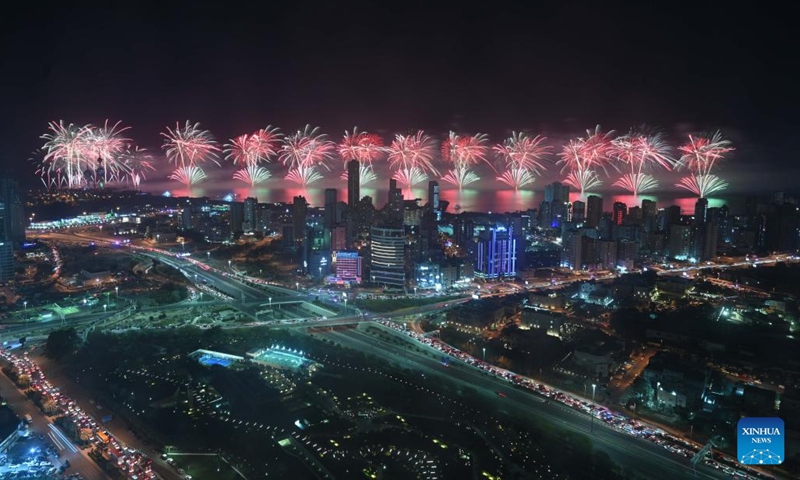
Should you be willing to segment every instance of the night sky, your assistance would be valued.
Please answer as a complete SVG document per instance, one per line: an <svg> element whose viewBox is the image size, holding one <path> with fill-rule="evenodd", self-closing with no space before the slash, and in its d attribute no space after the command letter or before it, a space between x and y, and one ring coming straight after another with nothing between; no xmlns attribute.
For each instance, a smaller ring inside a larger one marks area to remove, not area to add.
<svg viewBox="0 0 800 480"><path fill-rule="evenodd" d="M624 6L563 2L525 7L503 2L461 2L450 5L403 2L368 2L338 6L333 2L262 2L256 7L218 1L211 4L172 2L149 6L144 2L108 2L87 6L25 2L4 11L0 24L0 106L0 157L4 169L26 183L36 184L30 159L49 120L88 123L123 120L135 142L156 152L161 144L158 134L165 125L188 119L199 122L222 140L272 123L289 132L311 122L337 139L354 125L386 135L420 127L440 136L448 130L488 133L495 141L513 130L527 130L560 140L598 124L620 131L643 124L662 128L674 145L686 133L720 128L738 147L727 168L736 176L768 168L785 181L795 171L798 92L794 75L797 42L791 12L768 8L758 11L721 2L715 7L628 3Z"/></svg>

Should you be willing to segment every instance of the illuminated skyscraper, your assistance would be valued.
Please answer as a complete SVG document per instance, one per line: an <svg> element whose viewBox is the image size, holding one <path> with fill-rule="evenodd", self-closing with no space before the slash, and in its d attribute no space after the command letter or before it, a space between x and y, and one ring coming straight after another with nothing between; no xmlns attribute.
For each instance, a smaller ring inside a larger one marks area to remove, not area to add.
<svg viewBox="0 0 800 480"><path fill-rule="evenodd" d="M405 233L403 228L388 228L370 227L370 242L370 274L372 282L381 285L387 285L399 287L405 287Z"/></svg>
<svg viewBox="0 0 800 480"><path fill-rule="evenodd" d="M480 278L495 279L503 277L515 277L517 272L517 239L514 235L513 228L495 227L480 233L476 251L475 276Z"/></svg>

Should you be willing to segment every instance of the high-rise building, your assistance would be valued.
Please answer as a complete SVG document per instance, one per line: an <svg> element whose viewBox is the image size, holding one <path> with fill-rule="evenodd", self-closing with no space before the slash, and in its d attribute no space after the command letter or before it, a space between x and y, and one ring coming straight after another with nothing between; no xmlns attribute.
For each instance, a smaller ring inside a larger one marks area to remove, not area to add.
<svg viewBox="0 0 800 480"><path fill-rule="evenodd" d="M652 218L656 216L656 202L648 199L643 199L641 205L642 215L643 219Z"/></svg>
<svg viewBox="0 0 800 480"><path fill-rule="evenodd" d="M356 205L357 205L360 199L360 163L356 160L352 160L347 163L348 181L347 180L348 189L348 205L351 209Z"/></svg>
<svg viewBox="0 0 800 480"><path fill-rule="evenodd" d="M5 233L4 238L18 245L25 241L26 227L26 221L24 208L16 181L6 178L0 178L0 203L3 203L5 207L5 212L3 220L3 226Z"/></svg>
<svg viewBox="0 0 800 480"><path fill-rule="evenodd" d="M627 214L627 205L621 202L615 202L613 205L613 221L614 225L620 226L625 222Z"/></svg>
<svg viewBox="0 0 800 480"><path fill-rule="evenodd" d="M601 217L603 212L603 200L601 197L594 195L590 195L587 200L586 223L585 221L587 227L595 228L599 226Z"/></svg>
<svg viewBox="0 0 800 480"><path fill-rule="evenodd" d="M693 230L690 225L672 224L669 228L669 239L668 252L670 257L680 260L688 259L692 253L693 239Z"/></svg>
<svg viewBox="0 0 800 480"><path fill-rule="evenodd" d="M14 256L14 252L13 243L7 240L0 240L0 281L5 282L14 278L14 264L13 260Z"/></svg>
<svg viewBox="0 0 800 480"><path fill-rule="evenodd" d="M324 206L323 227L329 230L333 228L336 222L337 214L338 193L336 188L326 188L324 192Z"/></svg>
<svg viewBox="0 0 800 480"><path fill-rule="evenodd" d="M695 204L693 224L696 225L701 225L705 224L707 220L708 200L705 198L699 198Z"/></svg>
<svg viewBox="0 0 800 480"><path fill-rule="evenodd" d="M517 244L519 240L514 234L514 228L494 227L480 233L476 250L475 276L480 278L495 279L503 277L514 277L517 273Z"/></svg>
<svg viewBox="0 0 800 480"><path fill-rule="evenodd" d="M392 179L391 178L390 183L388 201L386 208L386 218L388 226L398 228L403 225L403 197L402 190L398 188L396 180Z"/></svg>
<svg viewBox="0 0 800 480"><path fill-rule="evenodd" d="M550 212L549 227L556 228L560 227L569 219L569 186L561 184L560 182L555 182L545 187L545 202L550 202Z"/></svg>
<svg viewBox="0 0 800 480"><path fill-rule="evenodd" d="M572 221L579 222L584 221L586 212L586 204L580 200L573 202L572 207Z"/></svg>
<svg viewBox="0 0 800 480"><path fill-rule="evenodd" d="M582 240L582 236L579 230L573 229L565 229L562 234L562 246L560 266L563 268L567 268L575 270L581 269L582 263L582 248L583 244Z"/></svg>
<svg viewBox="0 0 800 480"><path fill-rule="evenodd" d="M370 227L370 234L371 239L370 246L370 275L373 283L401 287L405 286L405 232L403 228L388 228Z"/></svg>
<svg viewBox="0 0 800 480"><path fill-rule="evenodd" d="M334 275L345 282L360 283L362 275L362 259L357 252L351 251L338 251L333 254L332 259L334 267Z"/></svg>
<svg viewBox="0 0 800 480"><path fill-rule="evenodd" d="M439 199L440 200L439 196L440 192L438 182L434 181L429 181L428 188L428 200L427 209L438 213L440 205Z"/></svg>
<svg viewBox="0 0 800 480"><path fill-rule="evenodd" d="M308 204L304 196L296 196L293 198L292 219L292 225L296 244L304 241L306 229L306 219L308 211Z"/></svg>
<svg viewBox="0 0 800 480"><path fill-rule="evenodd" d="M244 204L241 202L232 202L229 204L230 224L230 230L232 234L243 231L244 208Z"/></svg>
<svg viewBox="0 0 800 480"><path fill-rule="evenodd" d="M771 205L765 217L764 228L764 247L771 252L782 252L793 251L798 248L798 227L800 224L800 212L797 205L790 203L784 203Z"/></svg>
<svg viewBox="0 0 800 480"><path fill-rule="evenodd" d="M258 202L257 198L251 197L247 197L244 202L244 213L243 230L246 232L250 232L256 230L257 226L256 215L256 211L258 206Z"/></svg>

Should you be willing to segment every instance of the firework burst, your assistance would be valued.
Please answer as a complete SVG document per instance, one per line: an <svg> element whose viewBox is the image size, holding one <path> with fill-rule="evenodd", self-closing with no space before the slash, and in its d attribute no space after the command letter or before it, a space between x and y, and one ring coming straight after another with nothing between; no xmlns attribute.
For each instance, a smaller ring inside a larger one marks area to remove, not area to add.
<svg viewBox="0 0 800 480"><path fill-rule="evenodd" d="M413 166L401 169L394 173L392 178L399 182L402 185L409 189L418 184L425 181L429 178L422 169L416 166Z"/></svg>
<svg viewBox="0 0 800 480"><path fill-rule="evenodd" d="M133 147L129 146L120 157L120 163L122 167L122 172L121 181L128 181L138 188L142 180L146 178L146 172L155 170L153 163L153 157L144 149L137 146Z"/></svg>
<svg viewBox="0 0 800 480"><path fill-rule="evenodd" d="M458 187L459 190L468 185L478 181L481 178L469 168L470 167L458 167L447 172L447 174L440 179L445 182L446 182Z"/></svg>
<svg viewBox="0 0 800 480"><path fill-rule="evenodd" d="M201 182L206 178L206 174L200 167L192 165L188 165L186 166L177 168L169 177L169 179L177 181L188 187Z"/></svg>
<svg viewBox="0 0 800 480"><path fill-rule="evenodd" d="M195 167L199 164L211 161L219 166L218 155L220 151L213 137L209 131L201 129L199 123L192 124L188 119L182 127L178 122L174 130L168 127L161 135L164 139L163 147L169 161L180 169L187 167Z"/></svg>
<svg viewBox="0 0 800 480"><path fill-rule="evenodd" d="M374 172L372 166L366 165L362 163L359 167L359 176L360 174L359 182L361 186L366 185L376 180L377 180L377 176ZM348 178L348 173L349 172L345 171L340 178L346 181Z"/></svg>
<svg viewBox="0 0 800 480"><path fill-rule="evenodd" d="M586 130L586 136L570 140L562 149L558 163L562 164L562 172L568 172L565 183L579 190L581 194L590 189L595 188L602 184L596 172L599 169L605 169L611 147L613 132L603 133L598 124L594 131Z"/></svg>
<svg viewBox="0 0 800 480"><path fill-rule="evenodd" d="M282 163L290 168L290 170L303 168L307 169L313 166L322 166L329 169L325 162L330 159L335 150L335 144L327 139L326 135L319 133L319 128L312 128L307 124L303 130L299 130L291 135L284 137L282 145L279 152L279 158ZM315 169L316 175L322 176Z"/></svg>
<svg viewBox="0 0 800 480"><path fill-rule="evenodd" d="M396 135L394 140L388 148L388 159L392 168L396 168L408 181L412 178L407 176L412 173L416 169L427 178L426 173L431 173L438 176L439 172L435 168L432 163L435 149L431 137L426 135L421 130L412 135Z"/></svg>
<svg viewBox="0 0 800 480"><path fill-rule="evenodd" d="M534 183L535 179L530 170L523 168L510 168L503 173L502 175L497 177L497 180L508 185L516 190L519 190L526 186Z"/></svg>
<svg viewBox="0 0 800 480"><path fill-rule="evenodd" d="M673 165L672 159L668 156L669 148L660 133L650 135L632 132L628 134L613 140L609 153L611 157L615 158L628 170L614 185L625 189L635 195L647 191L655 189L658 183L654 177L644 172L656 167L671 169Z"/></svg>
<svg viewBox="0 0 800 480"><path fill-rule="evenodd" d="M49 132L40 137L46 142L43 146L45 154L42 162L37 171L46 185L56 187L79 188L84 181L83 172L89 161L86 155L86 148L91 132L91 126L80 126L59 121L48 123Z"/></svg>
<svg viewBox="0 0 800 480"><path fill-rule="evenodd" d="M286 180L295 183L304 187L323 179L323 175L318 172L315 166L300 166L290 169L284 180Z"/></svg>
<svg viewBox="0 0 800 480"><path fill-rule="evenodd" d="M472 170L472 166L482 161L486 162L486 156L489 150L486 143L488 137L483 134L476 134L472 136L461 136L451 131L441 146L442 159L447 162L452 162L454 167L441 179L456 186L461 190L465 186L477 181L481 178Z"/></svg>
<svg viewBox="0 0 800 480"><path fill-rule="evenodd" d="M273 175L265 168L254 164L250 164L234 173L233 178L234 180L238 180L246 183L253 187L258 184L263 183Z"/></svg>
<svg viewBox="0 0 800 480"><path fill-rule="evenodd" d="M370 165L385 155L386 151L382 138L378 135L365 132L358 132L357 127L350 133L345 130L345 135L337 148L339 155L345 164L352 160L357 160L363 165Z"/></svg>
<svg viewBox="0 0 800 480"><path fill-rule="evenodd" d="M693 174L681 179L676 185L676 186L690 191L701 198L707 197L712 194L720 192L724 190L728 187L728 183L715 175L711 174L706 175L702 174Z"/></svg>
<svg viewBox="0 0 800 480"><path fill-rule="evenodd" d="M531 137L523 133L512 132L512 135L502 143L494 146L493 150L505 164L506 168L510 170L525 170L532 174L539 174L545 167L543 160L550 150L549 146L543 145L546 138L541 136Z"/></svg>
<svg viewBox="0 0 800 480"><path fill-rule="evenodd" d="M230 143L226 144L224 152L225 158L240 166L251 166L270 161L277 153L281 136L276 127L269 126L253 133L242 135L230 140Z"/></svg>
<svg viewBox="0 0 800 480"><path fill-rule="evenodd" d="M597 188L603 184L596 172L592 170L572 170L567 175L564 181L567 184L580 191L582 195L586 191Z"/></svg>
<svg viewBox="0 0 800 480"><path fill-rule="evenodd" d="M676 168L681 169L685 168L699 175L709 175L717 162L723 159L725 155L735 149L731 146L731 142L723 138L721 133L718 131L711 135L704 137L695 137L690 135L687 143L677 148L683 154L677 163Z"/></svg>

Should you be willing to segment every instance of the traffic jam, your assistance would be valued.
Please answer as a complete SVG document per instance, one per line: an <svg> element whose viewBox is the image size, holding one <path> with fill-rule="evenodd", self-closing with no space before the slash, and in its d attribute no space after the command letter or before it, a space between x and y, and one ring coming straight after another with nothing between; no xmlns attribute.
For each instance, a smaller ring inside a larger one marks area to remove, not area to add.
<svg viewBox="0 0 800 480"><path fill-rule="evenodd" d="M5 350L0 350L0 356L11 363L22 374L28 375L30 379L30 386L40 392L45 399L52 399L58 407L57 413L53 417L64 415L73 421L76 426L76 432L91 432L86 447L94 446L113 464L124 474L129 478L137 480L148 480L157 478L152 469L152 461L140 452L125 445L108 432L90 415L85 412L72 400L66 396L49 382L37 364L28 357L27 352L20 356L12 354ZM63 435L58 436L66 441Z"/></svg>
<svg viewBox="0 0 800 480"><path fill-rule="evenodd" d="M695 445L663 430L612 411L605 407L588 402L554 388L480 360L433 337L428 337L405 328L405 325L381 319L374 319L377 323L401 333L442 353L495 376L516 386L530 391L574 409L593 416L615 430L640 438L662 447L672 453L691 459L699 450ZM715 454L704 459L704 464L722 471L728 475L754 479L773 478L770 476L740 464L730 457ZM496 392L501 397L507 397L504 392ZM743 468L748 468L747 472L742 471Z"/></svg>

